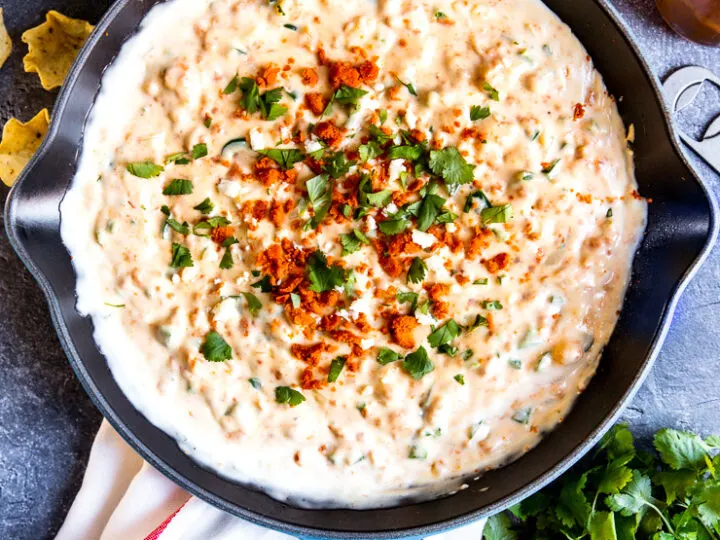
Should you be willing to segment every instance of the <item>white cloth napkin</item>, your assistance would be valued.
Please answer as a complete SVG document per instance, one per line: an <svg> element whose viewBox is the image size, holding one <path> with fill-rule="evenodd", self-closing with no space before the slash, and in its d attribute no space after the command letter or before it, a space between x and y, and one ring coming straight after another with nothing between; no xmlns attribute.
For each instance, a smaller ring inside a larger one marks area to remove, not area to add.
<svg viewBox="0 0 720 540"><path fill-rule="evenodd" d="M81 488L55 540L232 540L293 540L292 536L263 528L228 514L194 497L170 481L141 459L125 442L107 422L103 421L92 448L88 465ZM481 540L484 524L482 520L465 527L433 536L431 540Z"/></svg>

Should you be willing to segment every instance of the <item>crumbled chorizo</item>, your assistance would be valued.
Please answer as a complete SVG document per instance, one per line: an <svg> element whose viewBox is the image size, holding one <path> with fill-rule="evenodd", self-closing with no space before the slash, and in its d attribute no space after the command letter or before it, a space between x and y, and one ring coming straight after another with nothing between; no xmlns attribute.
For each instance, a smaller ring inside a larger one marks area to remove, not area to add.
<svg viewBox="0 0 720 540"><path fill-rule="evenodd" d="M573 119L576 120L583 118L585 112L584 107L584 105L580 103L576 103L574 106L573 111Z"/></svg>
<svg viewBox="0 0 720 540"><path fill-rule="evenodd" d="M317 136L327 144L332 147L337 147L343 139L343 131L332 123L331 121L320 122L316 127L314 131Z"/></svg>
<svg viewBox="0 0 720 540"><path fill-rule="evenodd" d="M324 353L332 352L337 348L333 345L322 342L305 345L295 343L290 346L291 353L298 359L312 366L316 366L319 362Z"/></svg>
<svg viewBox="0 0 720 540"><path fill-rule="evenodd" d="M305 104L310 111L317 116L321 115L327 106L327 101L321 93L317 93L313 92L305 95Z"/></svg>
<svg viewBox="0 0 720 540"><path fill-rule="evenodd" d="M211 237L214 242L221 244L228 238L230 238L233 234L233 226L220 226L212 229L211 233Z"/></svg>
<svg viewBox="0 0 720 540"><path fill-rule="evenodd" d="M398 315L391 319L389 325L390 333L395 343L402 347L410 349L415 347L414 331L419 325L418 321L414 317L407 315Z"/></svg>
<svg viewBox="0 0 720 540"><path fill-rule="evenodd" d="M259 87L264 88L273 86L277 83L278 75L280 72L280 68L274 64L269 64L262 69L259 75L256 80Z"/></svg>
<svg viewBox="0 0 720 540"><path fill-rule="evenodd" d="M318 83L319 79L318 74L316 70L312 68L303 68L300 72L301 78L304 85L310 86L314 86Z"/></svg>
<svg viewBox="0 0 720 540"><path fill-rule="evenodd" d="M496 273L507 268L510 262L510 255L507 253L500 253L490 259L483 259L482 262L483 264L490 273Z"/></svg>

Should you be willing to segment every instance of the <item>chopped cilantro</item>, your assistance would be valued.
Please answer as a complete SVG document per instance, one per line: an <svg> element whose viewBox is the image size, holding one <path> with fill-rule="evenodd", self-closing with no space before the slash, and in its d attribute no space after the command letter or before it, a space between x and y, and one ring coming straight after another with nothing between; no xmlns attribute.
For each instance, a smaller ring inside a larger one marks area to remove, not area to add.
<svg viewBox="0 0 720 540"><path fill-rule="evenodd" d="M292 24L287 23L283 25L284 27L293 31L297 31L298 29L298 27Z"/></svg>
<svg viewBox="0 0 720 540"><path fill-rule="evenodd" d="M304 157L303 153L297 149L286 149L274 148L272 149L268 149L258 150L258 153L271 159L280 165L283 169L288 170L292 168L298 162L302 161Z"/></svg>
<svg viewBox="0 0 720 540"><path fill-rule="evenodd" d="M256 316L262 308L262 304L258 298L253 294L248 292L244 292L240 294L242 294L246 300L247 306L252 315Z"/></svg>
<svg viewBox="0 0 720 540"><path fill-rule="evenodd" d="M381 125L385 123L386 122L388 117L388 113L387 110L383 109L381 109L378 114Z"/></svg>
<svg viewBox="0 0 720 540"><path fill-rule="evenodd" d="M461 385L465 385L465 381L464 376L463 374L457 374L452 378Z"/></svg>
<svg viewBox="0 0 720 540"><path fill-rule="evenodd" d="M234 265L234 263L231 252L230 247L227 247L220 262L219 267L222 269L231 269Z"/></svg>
<svg viewBox="0 0 720 540"><path fill-rule="evenodd" d="M214 205L210 199L206 198L200 203L192 208L204 215L210 214L214 210Z"/></svg>
<svg viewBox="0 0 720 540"><path fill-rule="evenodd" d="M518 359L509 359L508 362L509 366L514 369L519 370L522 368L522 362Z"/></svg>
<svg viewBox="0 0 720 540"><path fill-rule="evenodd" d="M415 257L412 262L407 275L407 281L413 283L419 283L423 281L425 277L427 271L427 267L424 261L418 257Z"/></svg>
<svg viewBox="0 0 720 540"><path fill-rule="evenodd" d="M426 350L424 347L420 346L416 351L407 355L402 363L402 368L416 380L420 380L427 374L434 370L434 366L428 355Z"/></svg>
<svg viewBox="0 0 720 540"><path fill-rule="evenodd" d="M487 310L491 311L498 310L502 310L503 306L500 301L494 300L491 301L487 300L482 302L482 307Z"/></svg>
<svg viewBox="0 0 720 540"><path fill-rule="evenodd" d="M378 224L379 230L384 234L389 236L398 234L406 230L410 224L410 221L404 218L400 218L396 219L392 219L384 221Z"/></svg>
<svg viewBox="0 0 720 540"><path fill-rule="evenodd" d="M263 387L262 386L260 379L256 377L253 377L249 379L248 380L250 384L254 389L259 390Z"/></svg>
<svg viewBox="0 0 720 540"><path fill-rule="evenodd" d="M342 256L356 252L361 248L362 244L370 244L369 238L360 230L355 229L347 234L341 234L340 237L343 249Z"/></svg>
<svg viewBox="0 0 720 540"><path fill-rule="evenodd" d="M490 108L488 106L482 107L478 105L472 105L470 111L470 120L475 121L484 119L488 118L491 114Z"/></svg>
<svg viewBox="0 0 720 540"><path fill-rule="evenodd" d="M229 225L231 222L227 218L220 216L216 216L214 217L208 218L196 224L193 228L193 233L198 236L209 236L214 228L225 226Z"/></svg>
<svg viewBox="0 0 720 540"><path fill-rule="evenodd" d="M359 100L369 92L345 85L343 85L335 91L333 97L335 102L345 105L351 105L355 111L359 106Z"/></svg>
<svg viewBox="0 0 720 540"><path fill-rule="evenodd" d="M259 90L255 80L244 76L241 81L237 82L235 86L240 88L242 92L241 105L248 113L252 114L258 111L262 104L260 100Z"/></svg>
<svg viewBox="0 0 720 540"><path fill-rule="evenodd" d="M436 11L434 15L437 20L447 18L447 15L444 13L440 11Z"/></svg>
<svg viewBox="0 0 720 540"><path fill-rule="evenodd" d="M481 212L481 216L483 224L494 223L506 223L513 218L513 210L511 204L507 203L507 204L485 208Z"/></svg>
<svg viewBox="0 0 720 540"><path fill-rule="evenodd" d="M428 456L427 450L423 448L416 445L413 445L410 449L408 456L411 459L425 460Z"/></svg>
<svg viewBox="0 0 720 540"><path fill-rule="evenodd" d="M203 143L199 143L194 145L191 152L192 158L196 160L207 156L208 154L207 144Z"/></svg>
<svg viewBox="0 0 720 540"><path fill-rule="evenodd" d="M419 159L423 154L424 150L421 145L400 145L398 146L394 146L389 149L387 155L388 159L405 159L413 162Z"/></svg>
<svg viewBox="0 0 720 540"><path fill-rule="evenodd" d="M277 403L282 404L287 404L294 407L300 404L307 399L299 392L287 386L280 386L275 388L275 399Z"/></svg>
<svg viewBox="0 0 720 540"><path fill-rule="evenodd" d="M251 285L252 289L253 288L261 289L259 290L264 293L268 293L273 292L274 288L272 284L268 275L265 275L258 281Z"/></svg>
<svg viewBox="0 0 720 540"><path fill-rule="evenodd" d="M346 271L341 267L337 265L328 266L326 257L321 251L317 250L311 254L307 261L306 271L311 284L309 288L311 291L319 293L331 290L337 287L343 286L347 279Z"/></svg>
<svg viewBox="0 0 720 540"><path fill-rule="evenodd" d="M169 195L173 196L191 194L193 193L193 185L190 180L182 179L173 179L163 190L163 195Z"/></svg>
<svg viewBox="0 0 720 540"><path fill-rule="evenodd" d="M439 216L445 202L445 199L437 195L431 194L427 194L422 200L418 213L417 228L421 231L427 231L433 224Z"/></svg>
<svg viewBox="0 0 720 540"><path fill-rule="evenodd" d="M378 353L377 360L381 365L386 365L395 362L401 358L400 354L388 348L381 348Z"/></svg>
<svg viewBox="0 0 720 540"><path fill-rule="evenodd" d="M433 173L443 178L448 187L452 191L460 185L472 182L473 178L474 166L467 163L456 147L449 147L442 150L435 150L430 152L429 167Z"/></svg>
<svg viewBox="0 0 720 540"><path fill-rule="evenodd" d="M206 116L203 122L203 124L206 128L210 128L212 125L213 120L212 117L208 116Z"/></svg>
<svg viewBox="0 0 720 540"><path fill-rule="evenodd" d="M210 331L205 337L204 341L200 347L200 351L207 360L211 362L220 362L232 359L232 349L219 333L215 331Z"/></svg>
<svg viewBox="0 0 720 540"><path fill-rule="evenodd" d="M158 176L165 169L160 165L158 165L149 161L145 161L141 162L133 162L128 164L126 168L128 172L137 177L146 179Z"/></svg>
<svg viewBox="0 0 720 540"><path fill-rule="evenodd" d="M333 178L338 178L348 173L354 162L349 161L343 151L337 151L330 158L325 160L323 170Z"/></svg>
<svg viewBox="0 0 720 540"><path fill-rule="evenodd" d="M237 90L239 82L239 78L237 74L231 79L231 80L225 88L224 87L223 93L227 95L234 93Z"/></svg>
<svg viewBox="0 0 720 540"><path fill-rule="evenodd" d="M176 220L170 217L166 221L166 225L176 232L185 236L187 236L190 232L190 228L187 222L180 223Z"/></svg>
<svg viewBox="0 0 720 540"><path fill-rule="evenodd" d="M392 195L392 191L388 190L384 190L376 192L367 194L367 201L371 206L381 208L386 206L390 203Z"/></svg>
<svg viewBox="0 0 720 540"><path fill-rule="evenodd" d="M483 316L478 314L475 318L471 325L469 325L466 329L467 332L471 332L481 326L485 326L485 327L489 326L489 322L487 318Z"/></svg>
<svg viewBox="0 0 720 540"><path fill-rule="evenodd" d="M337 380L343 369L346 363L346 358L342 357L337 357L331 361L331 363L327 379L329 383L337 381Z"/></svg>
<svg viewBox="0 0 720 540"><path fill-rule="evenodd" d="M553 161L544 165L542 169L542 173L546 175L550 178L554 177L557 171L557 165L560 163L561 159L557 159Z"/></svg>
<svg viewBox="0 0 720 540"><path fill-rule="evenodd" d="M611 218L613 217L613 212L612 208L609 208L606 213L606 218L610 219Z"/></svg>
<svg viewBox="0 0 720 540"><path fill-rule="evenodd" d="M499 93L497 89L496 89L491 85L487 82L486 81L483 85L483 89L487 92L488 96L491 100L498 101L499 101Z"/></svg>
<svg viewBox="0 0 720 540"><path fill-rule="evenodd" d="M382 150L377 142L373 141L370 141L366 144L360 145L358 148L358 152L361 162L366 162L378 156L382 153Z"/></svg>
<svg viewBox="0 0 720 540"><path fill-rule="evenodd" d="M454 340L461 332L460 326L455 321L451 319L428 335L428 341L432 347L436 348L442 345L447 344Z"/></svg>
<svg viewBox="0 0 720 540"><path fill-rule="evenodd" d="M302 302L300 295L296 293L291 293L290 296L293 307L296 308L300 307L300 306Z"/></svg>
<svg viewBox="0 0 720 540"><path fill-rule="evenodd" d="M171 249L171 259L170 266L174 268L179 268L192 267L194 264L190 251L186 246L177 243L173 243Z"/></svg>
<svg viewBox="0 0 720 540"><path fill-rule="evenodd" d="M473 281L473 285L487 285L489 282L488 278L481 278Z"/></svg>
<svg viewBox="0 0 720 540"><path fill-rule="evenodd" d="M411 303L411 309L410 307L411 312L415 310L419 296L417 293L411 291L403 292L401 291L396 294L396 298L399 303Z"/></svg>
<svg viewBox="0 0 720 540"><path fill-rule="evenodd" d="M417 92L413 84L404 82L399 78L396 75L396 80L401 84L407 88L410 94L417 97Z"/></svg>
<svg viewBox="0 0 720 540"><path fill-rule="evenodd" d="M173 163L179 165L184 165L190 163L187 152L181 152L175 153L170 155L166 157L165 162L167 164Z"/></svg>
<svg viewBox="0 0 720 540"><path fill-rule="evenodd" d="M313 217L309 224L313 228L317 228L327 214L332 202L332 187L329 181L328 175L322 174L310 179L306 183L306 188L308 192L308 196L313 208Z"/></svg>

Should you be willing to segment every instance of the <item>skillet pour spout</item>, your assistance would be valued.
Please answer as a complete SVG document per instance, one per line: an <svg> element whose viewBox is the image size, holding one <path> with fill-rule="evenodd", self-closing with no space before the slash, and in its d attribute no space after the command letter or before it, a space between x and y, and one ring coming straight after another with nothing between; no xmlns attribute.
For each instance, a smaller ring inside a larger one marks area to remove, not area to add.
<svg viewBox="0 0 720 540"><path fill-rule="evenodd" d="M603 0L546 0L546 4L566 22L590 53L610 92L615 96L625 124L635 128L634 160L640 192L651 201L646 232L634 260L632 277L618 325L604 352L596 374L567 417L531 451L501 469L489 472L458 492L442 499L373 510L299 508L275 499L254 488L228 480L196 463L178 448L177 443L138 412L120 390L93 339L93 323L76 312L76 279L69 255L60 237L60 204L74 176L85 124L105 70L146 13L160 0L118 0L103 18L82 50L60 93L46 140L11 191L6 207L6 229L11 243L46 295L54 324L71 365L93 402L125 440L148 462L186 490L225 511L264 526L297 535L363 539L430 535L495 513L523 499L556 478L588 451L614 422L647 375L665 337L678 297L709 251L718 233L717 207L710 194L691 169L679 149L656 81L612 8Z"/></svg>

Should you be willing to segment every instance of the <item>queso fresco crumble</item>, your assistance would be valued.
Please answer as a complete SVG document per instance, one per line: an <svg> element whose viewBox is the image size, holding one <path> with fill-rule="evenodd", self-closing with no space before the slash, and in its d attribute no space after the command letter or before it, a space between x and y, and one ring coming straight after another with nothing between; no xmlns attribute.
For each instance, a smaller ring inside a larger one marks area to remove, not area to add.
<svg viewBox="0 0 720 540"><path fill-rule="evenodd" d="M344 1L174 0L154 9L107 74L87 128L78 175L62 206L63 234L78 271L79 309L93 317L97 340L122 390L150 420L173 435L187 453L226 476L263 487L275 496L318 505L379 506L409 495L434 497L527 451L564 416L593 373L619 314L633 254L645 224L645 202L637 193L624 125L588 55L566 27L538 0L428 0Z"/></svg>

